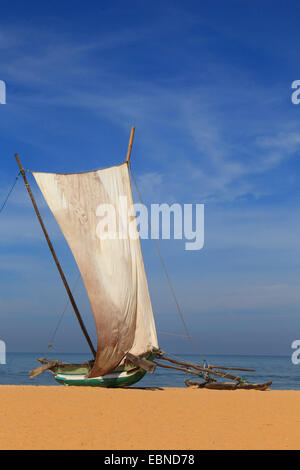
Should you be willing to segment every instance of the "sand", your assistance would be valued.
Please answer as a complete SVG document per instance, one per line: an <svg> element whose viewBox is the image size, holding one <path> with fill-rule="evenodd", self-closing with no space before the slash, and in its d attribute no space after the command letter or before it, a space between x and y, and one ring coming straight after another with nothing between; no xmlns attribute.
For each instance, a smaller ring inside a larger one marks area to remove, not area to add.
<svg viewBox="0 0 300 470"><path fill-rule="evenodd" d="M0 449L105 449L109 450L168 449L192 450L199 449L300 449L300 391L220 391L177 388L155 389L111 389L75 387L19 386L2 385L0 389Z"/></svg>

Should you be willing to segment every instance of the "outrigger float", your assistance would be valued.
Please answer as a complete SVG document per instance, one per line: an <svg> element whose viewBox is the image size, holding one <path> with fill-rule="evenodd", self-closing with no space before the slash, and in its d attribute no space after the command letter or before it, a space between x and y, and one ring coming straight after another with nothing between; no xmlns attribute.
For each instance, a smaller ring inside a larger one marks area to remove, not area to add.
<svg viewBox="0 0 300 470"><path fill-rule="evenodd" d="M157 367L177 370L189 375L197 376L202 381L184 380L187 387L234 390L239 389L249 389L266 390L272 383L250 384L243 377L227 372L234 370L252 372L254 369L242 369L209 365L204 361L201 365L178 360L170 357L159 349L154 319L136 221L128 211L127 207L133 206L133 201L129 171L132 146L135 128L132 127L126 159L124 163L100 170L67 174L31 172L70 247L77 264L89 298L95 322L97 335L97 349L93 345L50 239L27 179L26 173L17 154L15 155L20 171L42 229L80 326L90 348L93 358L89 361L82 364L72 364L40 358L41 366L29 372L32 378L46 371L51 372L58 383L71 386L116 387L127 387L139 381L148 372L153 373ZM115 236L107 237L107 226L99 222L99 208L110 204L114 209L118 222ZM121 203L123 197L127 197L127 206ZM127 236L130 225L131 236ZM227 379L233 382L217 381Z"/></svg>

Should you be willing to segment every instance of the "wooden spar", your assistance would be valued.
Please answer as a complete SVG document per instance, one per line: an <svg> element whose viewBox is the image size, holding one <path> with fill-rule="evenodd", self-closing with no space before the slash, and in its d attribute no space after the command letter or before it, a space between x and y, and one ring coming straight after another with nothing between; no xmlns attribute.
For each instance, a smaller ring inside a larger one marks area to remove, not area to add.
<svg viewBox="0 0 300 470"><path fill-rule="evenodd" d="M158 362L154 361L153 361L155 365L159 366L159 367L172 369L179 370L183 372L190 373L188 374L193 374L201 377L203 374L199 372L196 372L187 368L180 367L167 365L166 364L162 364Z"/></svg>
<svg viewBox="0 0 300 470"><path fill-rule="evenodd" d="M44 234L60 275L68 295L81 328L86 339L92 352L94 357L96 356L96 352L86 329L73 296L66 279L53 247L52 243L49 237L39 211L35 200L26 176L25 171L23 168L18 155L14 154L19 167L27 190Z"/></svg>
<svg viewBox="0 0 300 470"><path fill-rule="evenodd" d="M30 378L33 378L48 370L54 367L59 364L59 361L55 360L56 361L46 361L46 364L42 366L40 366L30 371Z"/></svg>
<svg viewBox="0 0 300 470"><path fill-rule="evenodd" d="M162 355L158 356L158 358L159 359L165 360L175 364L182 365L187 367L191 367L197 370L214 375L224 378L227 378L238 381L241 381L241 377L233 375L228 373L224 373L213 370L210 368L203 367L196 364L185 362L180 361L176 361L166 356L161 356Z"/></svg>
<svg viewBox="0 0 300 470"><path fill-rule="evenodd" d="M126 163L129 164L130 160L131 153L132 149L133 140L135 131L135 127L133 126L132 125L131 132L129 142L127 154L126 159Z"/></svg>
<svg viewBox="0 0 300 470"><path fill-rule="evenodd" d="M128 360L134 365L142 369L148 371L146 372L154 373L156 366L153 362L141 357L135 356L129 353L127 353L126 358Z"/></svg>
<svg viewBox="0 0 300 470"><path fill-rule="evenodd" d="M228 370L241 371L254 372L257 370L253 369L243 368L231 367L219 366L215 366L208 364L207 368L208 367L210 369L215 369Z"/></svg>

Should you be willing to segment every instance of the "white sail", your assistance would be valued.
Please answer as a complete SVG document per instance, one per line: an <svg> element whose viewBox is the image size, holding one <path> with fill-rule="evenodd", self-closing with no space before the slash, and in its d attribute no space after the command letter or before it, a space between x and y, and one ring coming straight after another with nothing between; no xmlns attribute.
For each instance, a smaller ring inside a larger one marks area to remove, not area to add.
<svg viewBox="0 0 300 470"><path fill-rule="evenodd" d="M70 174L41 173L33 172L34 176L70 247L78 266L89 297L95 321L98 338L97 352L94 366L89 377L104 375L120 363L128 352L139 355L149 352L158 347L155 325L141 250L139 238L126 236L120 237L117 232L114 238L107 236L106 229L101 218L101 207L106 203L114 207L117 218L116 230L122 227L125 234L127 225L137 231L135 218L130 217L127 209L133 204L127 163L121 165L91 172ZM127 205L119 202L127 200Z"/></svg>

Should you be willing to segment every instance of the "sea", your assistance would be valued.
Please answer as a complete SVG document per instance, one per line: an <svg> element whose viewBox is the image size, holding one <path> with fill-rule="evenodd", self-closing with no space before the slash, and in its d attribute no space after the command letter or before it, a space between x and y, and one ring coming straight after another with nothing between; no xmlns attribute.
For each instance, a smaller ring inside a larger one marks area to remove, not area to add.
<svg viewBox="0 0 300 470"><path fill-rule="evenodd" d="M291 360L291 356L225 355L207 355L205 358L209 364L224 366L238 367L255 369L257 372L231 372L243 377L250 382L257 383L272 381L271 389L278 390L300 390L300 365L294 365ZM51 373L47 371L33 379L29 378L29 371L34 368L40 365L36 358L43 356L41 353L10 353L8 352L6 356L6 364L0 364L0 384L15 385L39 385L60 386L54 379ZM178 371L167 369L157 367L153 374L147 373L142 380L132 386L134 387L145 388L180 387L185 387L184 381L186 378L194 380L198 377ZM77 363L81 363L91 359L90 354L65 353L47 354L48 359L58 359L64 362ZM202 364L202 358L196 355L185 355L169 354L173 359Z"/></svg>

